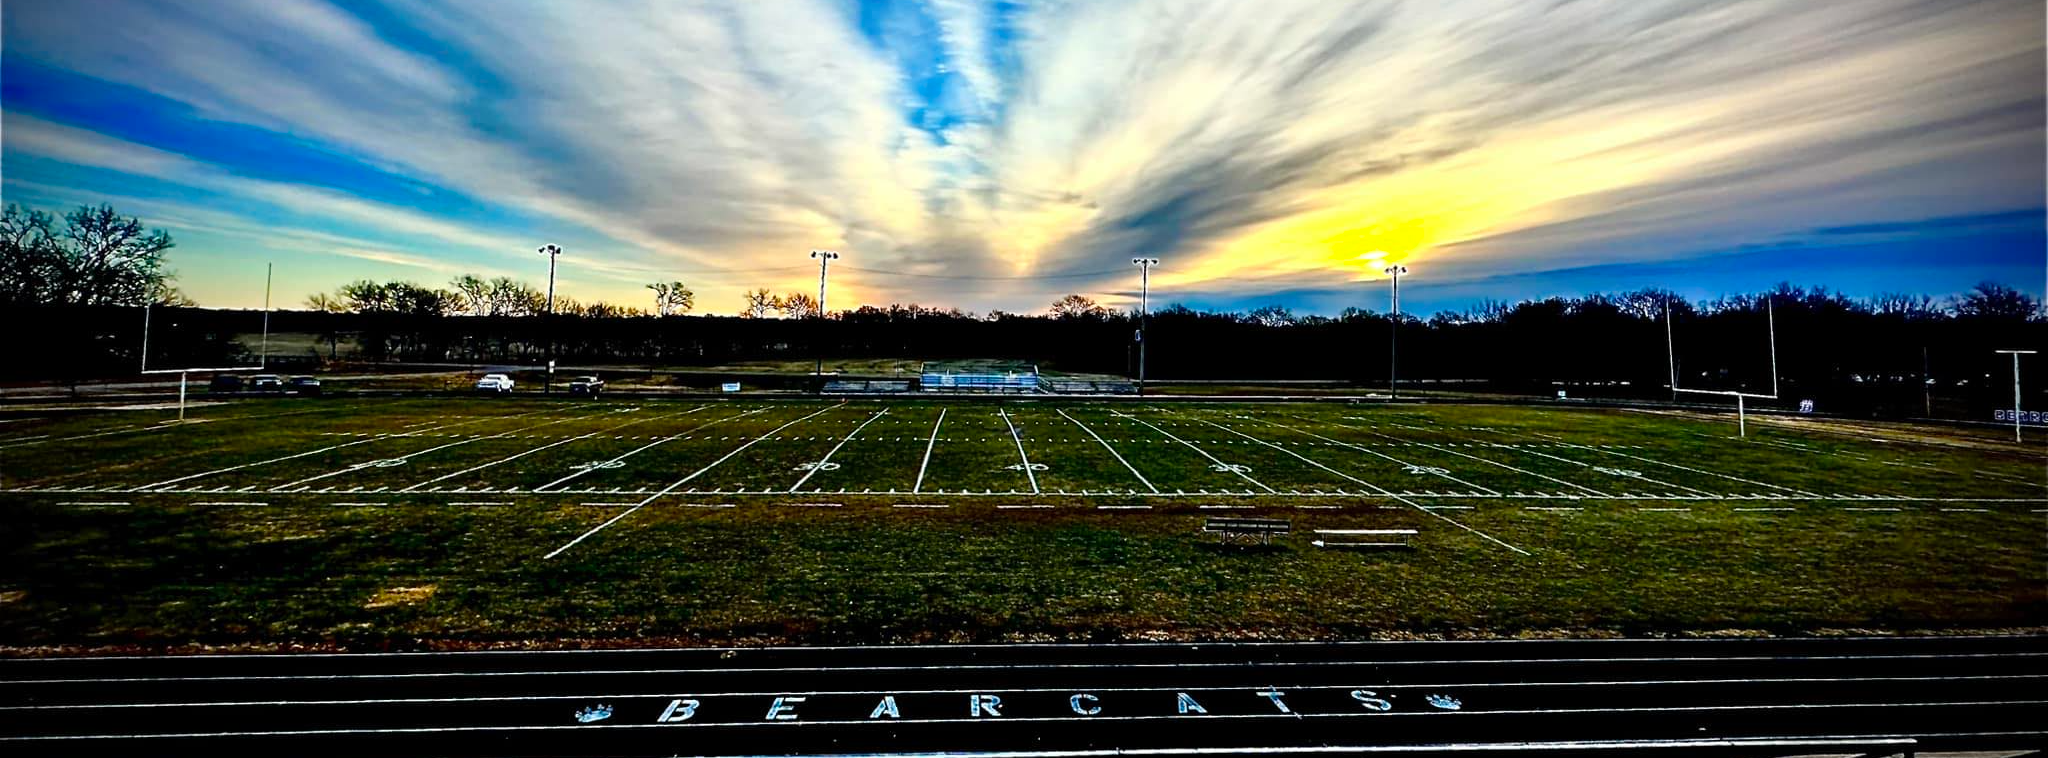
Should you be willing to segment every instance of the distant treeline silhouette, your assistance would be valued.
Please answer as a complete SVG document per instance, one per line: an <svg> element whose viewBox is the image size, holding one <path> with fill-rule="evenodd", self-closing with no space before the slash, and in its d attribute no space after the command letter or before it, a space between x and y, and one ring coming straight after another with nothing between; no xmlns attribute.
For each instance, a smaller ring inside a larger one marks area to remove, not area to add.
<svg viewBox="0 0 2048 758"><path fill-rule="evenodd" d="M1770 387L1770 319L1775 319L1778 374L1786 401L1812 397L1828 410L1917 416L1926 409L1922 379L1933 379L1932 396L1968 406L1967 414L2010 402L2010 370L1993 349L2044 347L2048 324L2036 299L2008 287L1987 283L1946 302L1912 294L1853 299L1825 289L1782 285L1770 291L1692 303L1660 290L1482 305L1421 320L1352 309L1334 317L1297 315L1276 306L1244 312L1208 312L1168 304L1150 316L1149 376L1160 380L1326 379L1377 389L1387 384L1389 333L1398 327L1402 381L1460 381L1458 387L1548 395L1561 388L1576 396L1666 397L1673 369L1684 387L1758 390ZM506 311L533 315L452 315L440 308L375 307L274 313L270 329L302 337L271 356L272 364L309 366L328 359L430 363L539 365L551 356L565 365L686 368L746 361L826 358L1023 359L1056 371L1135 375L1136 313L1109 310L1079 295L1063 298L1044 314L974 313L915 305L866 306L821 318L613 315L591 307L547 317L524 294ZM17 378L83 378L133 374L141 345L141 308L90 305L14 305L9 323L35 326L10 332L8 373ZM260 318L252 311L157 307L151 362L158 367L246 362ZM1667 361L1667 330L1677 350Z"/></svg>

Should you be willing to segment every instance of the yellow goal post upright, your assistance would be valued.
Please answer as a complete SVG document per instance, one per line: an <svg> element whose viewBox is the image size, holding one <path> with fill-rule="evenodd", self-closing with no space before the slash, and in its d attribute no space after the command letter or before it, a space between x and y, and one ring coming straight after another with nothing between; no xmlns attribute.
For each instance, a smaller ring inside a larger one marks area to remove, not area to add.
<svg viewBox="0 0 2048 758"><path fill-rule="evenodd" d="M176 374L179 378L178 391L178 422L182 423L186 416L189 373L213 374L240 371L260 371L267 367L268 330L271 307L271 287L273 264L266 264L266 275L261 340L258 355L258 364L253 366L203 367L187 367L163 369L150 369L148 365L151 322L154 303L145 303L139 374L144 376Z"/></svg>
<svg viewBox="0 0 2048 758"><path fill-rule="evenodd" d="M1769 400L1779 400L1779 379L1776 360L1774 302L1775 293L1766 296L1767 340L1769 349L1771 390L1769 394L1731 390L1718 390L1686 388L1679 386L1671 324L1671 315L1668 298L1665 305L1665 313L1667 344L1667 362L1670 372L1670 388L1675 394L1690 394L1729 397L1735 398L1738 414L1738 436L1746 438L1746 401L1750 399Z"/></svg>

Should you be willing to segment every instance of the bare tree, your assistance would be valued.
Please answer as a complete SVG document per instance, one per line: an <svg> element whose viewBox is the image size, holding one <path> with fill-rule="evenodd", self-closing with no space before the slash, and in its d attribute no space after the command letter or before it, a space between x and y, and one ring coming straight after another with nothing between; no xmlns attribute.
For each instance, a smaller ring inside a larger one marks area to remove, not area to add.
<svg viewBox="0 0 2048 758"><path fill-rule="evenodd" d="M1970 291L1955 299L1952 309L1958 317L1969 318L2022 321L2041 317L2041 305L2032 297L2016 289L1997 283L1987 281L1979 284Z"/></svg>
<svg viewBox="0 0 2048 758"><path fill-rule="evenodd" d="M464 274L451 281L450 285L459 299L462 312L471 315L487 315L490 285L486 281L474 274Z"/></svg>
<svg viewBox="0 0 2048 758"><path fill-rule="evenodd" d="M656 314L660 316L680 315L692 309L694 305L694 293L681 280L671 282L658 282L646 285L647 289L652 290L655 294Z"/></svg>
<svg viewBox="0 0 2048 758"><path fill-rule="evenodd" d="M780 310L780 299L775 297L766 289L758 289L744 293L746 304L738 315L743 318L765 318L771 311Z"/></svg>
<svg viewBox="0 0 2048 758"><path fill-rule="evenodd" d="M164 268L165 253L175 245L169 234L160 229L145 231L139 219L119 215L111 206L82 206L66 216L63 230L58 231L50 214L10 204L0 215L0 302L29 304L106 305L189 302L170 285L171 273Z"/></svg>
<svg viewBox="0 0 2048 758"><path fill-rule="evenodd" d="M793 292L776 299L779 304L778 308L785 318L808 318L822 315L815 297L803 292Z"/></svg>
<svg viewBox="0 0 2048 758"><path fill-rule="evenodd" d="M1110 311L1089 298L1078 294L1071 294L1058 299L1048 310L1056 318L1066 320L1098 320L1110 316Z"/></svg>

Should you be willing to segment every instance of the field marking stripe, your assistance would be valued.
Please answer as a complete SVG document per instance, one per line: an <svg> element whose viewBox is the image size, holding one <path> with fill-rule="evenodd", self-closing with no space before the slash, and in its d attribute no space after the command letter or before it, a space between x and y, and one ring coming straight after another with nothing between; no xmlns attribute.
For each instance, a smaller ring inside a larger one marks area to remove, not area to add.
<svg viewBox="0 0 2048 758"><path fill-rule="evenodd" d="M974 723L972 717L941 717L894 720L760 721L657 723L437 726L433 727L386 727L183 733L140 733L20 736L0 736L0 741L177 739L234 737L485 732L639 729L714 729L767 726L776 728L877 726L910 723ZM2030 706L2048 704L2048 700L1969 700L1963 701L1796 703L1569 708L1532 708L1473 711L1478 714L1519 715L1813 711L1832 709L1883 709ZM1556 745L1643 747L1661 745L1813 744L1828 737L1781 737L1752 740L1737 737L1701 741L1533 742L1466 743L1458 746L1463 751L1523 751L1533 747ZM1157 749L1086 749L1043 751L854 754L868 756L912 756L922 758L950 756L1015 757L1068 756L1206 755L1215 749L1193 748L1161 748ZM1203 720L1316 719L1384 719L1440 716L1444 712L1419 710L1398 712L1348 711L1332 713L1279 712L1248 714L1211 714L1198 717ZM1369 747L1311 746L1261 749L1266 752L1353 754L1360 752L1441 752L1446 746L1436 745L1382 745ZM1082 716L1008 717L1006 721L1025 723L1084 721L1134 721L1189 720L1187 715L1164 714L1131 716L1104 715ZM1857 736L1855 744L1872 744L1887 736ZM1896 744L1911 747L1916 742L1904 738Z"/></svg>
<svg viewBox="0 0 2048 758"><path fill-rule="evenodd" d="M541 412L545 409L509 416L492 416L475 419L465 422L454 422L438 425L414 432L386 433L360 440L326 447L306 452L199 473L133 488L128 491L142 491L180 482L267 464L285 461L347 447L407 435L476 423L487 420L503 418L515 418Z"/></svg>
<svg viewBox="0 0 2048 758"><path fill-rule="evenodd" d="M1005 409L999 407L999 414L1003 419L1017 447L1024 472L1032 488L1032 494L1040 494L1040 489L1021 441L1021 437L1008 416Z"/></svg>
<svg viewBox="0 0 2048 758"><path fill-rule="evenodd" d="M947 409L942 407L937 419L934 424L911 494L921 494L921 487L938 434L946 414Z"/></svg>
<svg viewBox="0 0 2048 758"><path fill-rule="evenodd" d="M396 491L402 493L411 492L421 487L518 459L531 454L592 437L601 434L637 424L685 415L711 407L700 406L683 412L638 419L614 426L558 441L522 452L494 461L447 474L414 484Z"/></svg>
<svg viewBox="0 0 2048 758"><path fill-rule="evenodd" d="M1496 538L1491 535L1443 515L1432 509L1425 508L1414 502L1377 485L1341 472L1278 445L1251 436L1230 428L1204 420L1204 422L1268 446L1335 474L1378 491L1385 496L1407 505L1415 509L1527 557L1530 552ZM1275 423L1273 425L1283 428L1291 428Z"/></svg>
<svg viewBox="0 0 2048 758"><path fill-rule="evenodd" d="M517 428L494 434L473 437L398 456L392 459L409 462L412 458L479 441L506 438L518 433L547 426L596 418L620 411L602 411L583 416L573 416ZM360 471L373 461L364 461L336 470L271 487L269 491L276 491L310 482Z"/></svg>
<svg viewBox="0 0 2048 758"><path fill-rule="evenodd" d="M1504 463L1466 453L1453 449L1429 443L1416 442L1417 445L1467 458L1578 489L1602 497L1611 497L1606 493L1562 479L1523 469ZM1329 425L1363 431L1392 440L1405 441L1400 438L1375 432L1352 425L1329 422Z"/></svg>
<svg viewBox="0 0 2048 758"><path fill-rule="evenodd" d="M1765 482L1751 480L1711 471L1689 467L1602 448L1597 448L1569 442L1555 436L1538 432L1537 435L1556 440L1569 447L1581 448L1692 472L1714 476L1754 485L1769 487L1802 495L1819 497L1815 493Z"/></svg>
<svg viewBox="0 0 2048 758"><path fill-rule="evenodd" d="M1687 491L1700 495L1712 497L1722 497L1722 495L1686 486L1654 479L1638 475L1630 478L1658 485ZM1547 453L1534 449L1512 448L1518 451L1587 468L1593 468L1593 464ZM1488 428L1486 431L1505 436L1513 437L1507 433Z"/></svg>
<svg viewBox="0 0 2048 758"><path fill-rule="evenodd" d="M1263 423L1315 437L1322 440L1380 457L1405 467L1414 468L1426 468L1379 452L1363 446L1270 421L1260 421ZM1432 473L1432 475L1482 491L1494 497L1499 497L1504 494L1495 490L1456 478L1446 473ZM1346 426L1339 424L1331 424L1337 426ZM1314 423L1326 423L1318 421Z"/></svg>
<svg viewBox="0 0 2048 758"><path fill-rule="evenodd" d="M857 426L843 438L821 459L800 478L787 492L794 493L806 482L822 468L840 449L853 440L856 435L868 425L889 412L886 406Z"/></svg>
<svg viewBox="0 0 2048 758"><path fill-rule="evenodd" d="M1254 479L1233 466L1222 461L1186 440L1174 435L1147 421L1131 414L1129 418L1154 430L1174 441L1186 446L1216 464L1265 490L1270 494L1278 494L1274 489ZM1163 409L1153 408L1154 411L1164 413Z"/></svg>
<svg viewBox="0 0 2048 758"><path fill-rule="evenodd" d="M47 435L42 439L25 440L19 439L0 445L0 449L53 442L61 442L123 434L173 429L180 427L181 423L173 421L165 421L152 424L142 424L98 432L65 437L51 438ZM199 418L187 423L202 422L208 423L267 418L356 408L366 403L360 400L349 403L310 409L269 414L252 414L237 416Z"/></svg>
<svg viewBox="0 0 2048 758"><path fill-rule="evenodd" d="M1071 416L1063 409L1056 409L1059 414L1075 424L1087 433L1106 449L1142 483L1146 485L1151 492L1155 494L1159 493L1159 489L1122 456L1107 442L1088 426Z"/></svg>
<svg viewBox="0 0 2048 758"><path fill-rule="evenodd" d="M710 421L670 435L662 437L604 462L606 464L622 462L627 458L651 448L717 424L770 409L764 406ZM536 494L548 494L550 489L596 470L601 467L592 467L578 470L569 475L535 488L531 491Z"/></svg>
<svg viewBox="0 0 2048 758"><path fill-rule="evenodd" d="M1698 495L1717 498L1724 497L1722 495L1686 486L1638 475L1634 477L1626 477L1661 486L1669 487L1694 493ZM1594 468L1593 464L1547 453L1538 450L1515 448L1520 451L1543 457L1573 464L1588 468Z"/></svg>
<svg viewBox="0 0 2048 758"><path fill-rule="evenodd" d="M766 433L748 440L711 463L649 496L625 511L580 535L566 544L543 556L543 560L551 559L562 553L614 523L638 511L654 500L664 496L762 440L796 424L835 409L842 407L847 403L843 402L791 421Z"/></svg>
<svg viewBox="0 0 2048 758"><path fill-rule="evenodd" d="M453 696L448 697L241 701L164 701L133 703L90 703L0 706L0 711L80 710L132 708L178 708L370 705L558 700L595 700L651 697L727 697L772 696L791 692L785 690L766 690L709 692L672 692L667 690L600 694ZM1583 681L1423 682L1384 686L1417 689L1444 688L1488 688L1662 686L1750 684L1762 685L1867 682L1934 682L1999 681L2021 679L2048 679L2048 674L1991 674L1987 675L1920 676L1889 677L1885 676L1618 680ZM1169 692L1180 690L1222 690L1259 689L1245 685L1183 686L1147 687L1054 687L866 690L808 690L801 694L819 696L933 694L1085 692ZM1358 689L1354 684L1334 685L1299 685L1278 688L1284 692Z"/></svg>

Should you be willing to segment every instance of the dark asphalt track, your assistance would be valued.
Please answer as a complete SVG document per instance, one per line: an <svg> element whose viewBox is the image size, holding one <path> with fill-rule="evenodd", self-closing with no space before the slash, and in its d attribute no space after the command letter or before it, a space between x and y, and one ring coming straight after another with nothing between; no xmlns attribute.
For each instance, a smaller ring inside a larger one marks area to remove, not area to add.
<svg viewBox="0 0 2048 758"><path fill-rule="evenodd" d="M464 756L1002 753L1013 756L1178 755L1552 752L1774 755L2048 747L2048 637L1426 642L1269 644L1034 645L81 658L0 660L0 754Z"/></svg>

